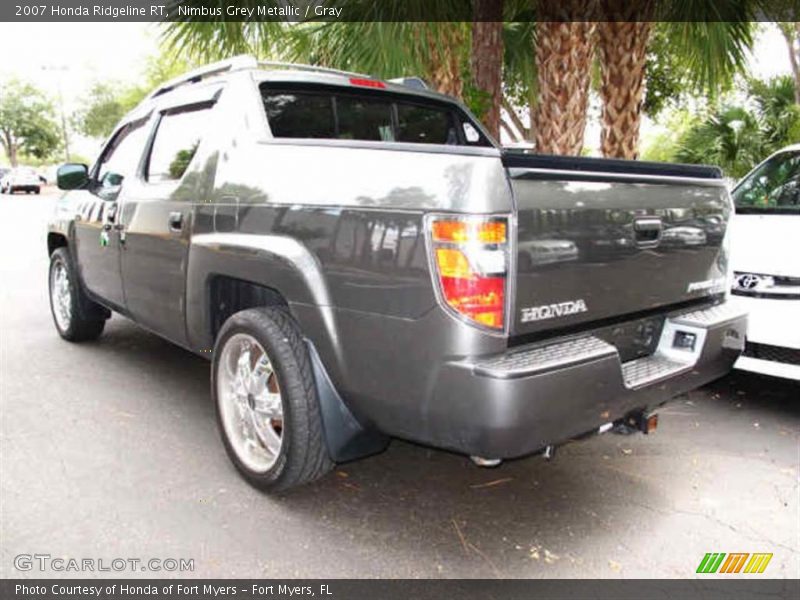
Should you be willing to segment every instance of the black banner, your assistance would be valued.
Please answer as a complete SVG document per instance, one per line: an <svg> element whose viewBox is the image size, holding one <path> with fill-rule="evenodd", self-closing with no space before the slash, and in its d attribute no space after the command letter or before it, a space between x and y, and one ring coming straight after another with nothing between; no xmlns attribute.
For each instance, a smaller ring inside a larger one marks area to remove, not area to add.
<svg viewBox="0 0 800 600"><path fill-rule="evenodd" d="M474 0L4 0L0 5L0 21L21 22L117 22L130 21L153 22L169 21L290 22L318 21L337 22L375 21L392 22L469 22L480 19L485 12L476 11ZM800 21L800 3L782 0L712 0L688 3L683 0L517 0L505 2L503 21Z"/></svg>
<svg viewBox="0 0 800 600"><path fill-rule="evenodd" d="M336 580L77 580L32 579L28 580L1 580L0 597L4 600L123 600L146 599L179 600L217 600L234 598L244 600L304 600L311 598L322 600L527 600L535 598L562 599L582 598L593 599L637 600L651 598L691 598L735 600L757 597L767 599L800 598L800 583L796 580L774 580L755 578L744 580L705 578L690 580Z"/></svg>

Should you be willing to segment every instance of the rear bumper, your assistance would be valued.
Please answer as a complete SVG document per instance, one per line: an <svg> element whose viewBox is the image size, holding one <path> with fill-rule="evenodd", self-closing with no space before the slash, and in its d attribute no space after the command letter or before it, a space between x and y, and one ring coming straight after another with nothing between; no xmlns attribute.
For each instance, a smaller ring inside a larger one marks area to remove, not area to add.
<svg viewBox="0 0 800 600"><path fill-rule="evenodd" d="M727 373L743 349L747 319L743 311L728 303L707 309L668 316L657 350L652 356L622 364L615 347L589 334L516 349L501 355L447 363L441 370L428 411L430 443L468 454L491 458L511 458L532 453L548 445L561 443L637 412L651 410L678 395L698 387ZM695 335L695 350L675 349L672 344L677 332Z"/></svg>
<svg viewBox="0 0 800 600"><path fill-rule="evenodd" d="M777 299L740 296L735 295L730 297L732 304L748 312L747 347L744 354L736 361L735 368L772 376L800 380L800 328L788 325L800 321L800 299Z"/></svg>

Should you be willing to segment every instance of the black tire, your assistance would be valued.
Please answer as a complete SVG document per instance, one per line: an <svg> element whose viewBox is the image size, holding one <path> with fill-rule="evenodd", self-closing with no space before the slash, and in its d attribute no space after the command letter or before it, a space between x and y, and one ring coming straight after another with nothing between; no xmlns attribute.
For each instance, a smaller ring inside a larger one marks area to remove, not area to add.
<svg viewBox="0 0 800 600"><path fill-rule="evenodd" d="M37 195L39 195L41 190L39 189L41 188L35 188L34 193Z"/></svg>
<svg viewBox="0 0 800 600"><path fill-rule="evenodd" d="M330 471L334 465L328 454L312 367L307 348L298 326L286 309L276 307L248 309L235 314L225 322L217 337L213 354L211 384L219 431L228 456L239 471L249 483L260 490L274 492L286 490L318 479ZM263 348L272 364L280 391L283 414L281 447L273 464L264 472L254 471L241 461L227 435L221 412L221 400L218 388L220 358L226 343L235 335L241 333L251 335Z"/></svg>
<svg viewBox="0 0 800 600"><path fill-rule="evenodd" d="M51 312L55 326L60 336L67 341L74 342L93 340L100 336L104 328L106 319L110 316L109 311L88 298L79 283L69 251L66 247L56 248L51 257L48 284ZM56 310L53 293L54 275L57 268L63 265L68 278L70 317L65 327L56 316Z"/></svg>

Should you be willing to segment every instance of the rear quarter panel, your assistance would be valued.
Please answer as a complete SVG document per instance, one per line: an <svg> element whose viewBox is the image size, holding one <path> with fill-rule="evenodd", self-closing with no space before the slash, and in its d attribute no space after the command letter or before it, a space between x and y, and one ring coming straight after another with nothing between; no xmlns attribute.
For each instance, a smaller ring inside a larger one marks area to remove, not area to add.
<svg viewBox="0 0 800 600"><path fill-rule="evenodd" d="M305 335L314 343L339 392L362 414L397 433L405 430L409 399L426 397L442 354L480 354L502 350L506 341L461 324L438 310L429 267L423 220L429 212L511 213L511 193L496 149L408 148L401 144L258 143L230 145L217 154L214 183L205 201L196 204L187 283L187 315L194 346L209 349L212 343L207 313L208 281L216 274L224 274L278 289L286 298ZM381 399L381 411L370 410L376 399Z"/></svg>

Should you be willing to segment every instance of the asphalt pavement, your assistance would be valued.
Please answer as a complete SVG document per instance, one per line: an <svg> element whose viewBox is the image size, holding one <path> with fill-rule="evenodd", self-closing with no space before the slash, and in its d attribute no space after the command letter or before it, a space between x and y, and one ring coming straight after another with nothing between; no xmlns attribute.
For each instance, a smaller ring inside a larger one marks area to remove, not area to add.
<svg viewBox="0 0 800 600"><path fill-rule="evenodd" d="M677 400L661 412L658 432L648 436L608 434L562 447L551 462L535 457L508 462L495 469L478 469L464 457L396 441L382 455L343 465L323 480L281 497L268 497L246 485L229 463L217 435L209 392L209 364L115 315L97 342L74 345L60 340L52 324L47 297L46 223L58 193L48 189L40 196L0 196L0 577L85 576L93 573L17 570L15 556L46 553L54 558L127 559L194 559L194 572L107 571L103 576L284 577L534 577L691 577L706 552L773 552L773 557L762 577L800 578L800 518L798 484L800 461L800 388L794 383L737 373Z"/></svg>

